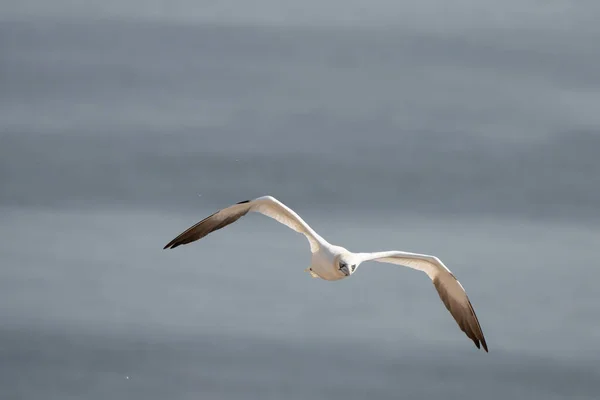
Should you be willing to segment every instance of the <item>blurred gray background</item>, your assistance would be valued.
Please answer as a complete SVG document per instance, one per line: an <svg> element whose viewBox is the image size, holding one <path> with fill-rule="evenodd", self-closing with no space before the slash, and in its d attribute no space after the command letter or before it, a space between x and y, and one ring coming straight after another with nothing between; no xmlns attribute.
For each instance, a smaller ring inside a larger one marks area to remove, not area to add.
<svg viewBox="0 0 600 400"><path fill-rule="evenodd" d="M432 399L598 399L600 395L600 329L597 248L600 238L600 46L599 3L525 0L489 1L241 0L215 1L63 0L0 1L0 397L4 399ZM313 279L304 271L309 262L308 244L300 235L263 216L253 215L192 245L165 252L161 247L184 229L222 206L269 193L292 207L327 239L356 251L396 249L439 255L468 291L491 349L489 354L477 350L455 324L425 275L392 265L365 263L352 278L334 283Z"/></svg>

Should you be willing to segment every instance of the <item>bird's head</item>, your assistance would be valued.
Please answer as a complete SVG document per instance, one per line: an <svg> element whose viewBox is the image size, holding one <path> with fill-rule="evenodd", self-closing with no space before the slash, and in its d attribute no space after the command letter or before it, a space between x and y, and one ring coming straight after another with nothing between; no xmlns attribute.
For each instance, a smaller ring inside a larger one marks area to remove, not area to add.
<svg viewBox="0 0 600 400"><path fill-rule="evenodd" d="M343 276L347 277L354 273L359 264L358 262L351 257L342 254L335 258L336 268Z"/></svg>

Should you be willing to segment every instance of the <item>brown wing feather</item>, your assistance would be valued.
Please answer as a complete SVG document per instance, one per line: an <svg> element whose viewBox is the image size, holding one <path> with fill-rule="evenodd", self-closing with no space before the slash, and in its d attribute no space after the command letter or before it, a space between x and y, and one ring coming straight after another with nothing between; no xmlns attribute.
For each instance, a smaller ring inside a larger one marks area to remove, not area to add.
<svg viewBox="0 0 600 400"><path fill-rule="evenodd" d="M488 352L487 344L477 317L468 296L466 298L466 304L461 303L450 295L446 282L442 278L441 274L433 278L433 283L442 301L457 323L460 328L475 344L477 348L483 347L486 352ZM451 273L447 279L454 279L457 285L460 285L454 276Z"/></svg>
<svg viewBox="0 0 600 400"><path fill-rule="evenodd" d="M243 201L233 206L219 211L207 217L189 228L183 232L166 245L163 249L171 248L172 249L182 245L190 243L200 239L213 232L233 223L243 216L247 214L250 208L249 206L245 207L235 207L239 205L249 203L248 199L247 201Z"/></svg>
<svg viewBox="0 0 600 400"><path fill-rule="evenodd" d="M473 307L463 287L452 273L437 257L421 254L396 251L390 251L386 252L363 253L362 260L371 260L381 262L387 262L404 266L425 272L432 281L437 291L440 298L460 328L475 344L477 348L483 347L487 353L488 349L480 324Z"/></svg>

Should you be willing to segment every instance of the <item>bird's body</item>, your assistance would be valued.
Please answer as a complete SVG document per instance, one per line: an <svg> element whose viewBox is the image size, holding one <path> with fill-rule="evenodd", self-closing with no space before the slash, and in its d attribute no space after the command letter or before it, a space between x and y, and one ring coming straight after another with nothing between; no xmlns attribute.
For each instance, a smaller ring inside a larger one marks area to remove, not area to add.
<svg viewBox="0 0 600 400"><path fill-rule="evenodd" d="M329 244L326 242L321 244L317 252L312 253L311 258L311 264L307 269L313 277L317 277L325 280L332 281L339 280L347 277L348 276L337 268L336 258L340 257L343 254L352 254L342 247Z"/></svg>
<svg viewBox="0 0 600 400"><path fill-rule="evenodd" d="M236 221L249 212L258 212L268 216L304 235L309 241L311 252L311 264L306 270L311 276L329 281L337 281L351 276L362 262L372 261L396 264L425 272L432 281L441 299L461 329L478 347L482 346L488 352L487 344L473 308L463 287L445 265L436 257L429 255L399 251L391 251L367 253L354 253L340 246L331 244L318 234L290 208L271 196L264 196L256 199L241 202L220 210L187 229L166 245L165 249L172 248L193 242Z"/></svg>

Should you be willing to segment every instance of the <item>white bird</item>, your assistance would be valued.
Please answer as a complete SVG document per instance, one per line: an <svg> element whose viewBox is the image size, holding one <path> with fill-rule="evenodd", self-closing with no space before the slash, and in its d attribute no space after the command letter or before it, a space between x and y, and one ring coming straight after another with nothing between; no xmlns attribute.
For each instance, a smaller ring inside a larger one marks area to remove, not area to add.
<svg viewBox="0 0 600 400"><path fill-rule="evenodd" d="M488 349L480 324L470 301L463 287L448 268L436 256L398 251L390 251L366 253L353 253L342 247L331 244L314 231L297 213L272 196L264 196L251 200L243 201L220 210L187 229L166 245L164 249L173 248L196 241L215 231L233 223L249 212L257 212L272 218L294 230L305 235L309 242L312 255L310 265L306 270L315 278L334 281L349 277L356 272L357 267L363 262L372 261L396 264L425 272L432 281L442 301L453 317L462 331L473 341L478 349L482 346L487 353Z"/></svg>

